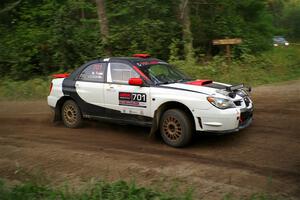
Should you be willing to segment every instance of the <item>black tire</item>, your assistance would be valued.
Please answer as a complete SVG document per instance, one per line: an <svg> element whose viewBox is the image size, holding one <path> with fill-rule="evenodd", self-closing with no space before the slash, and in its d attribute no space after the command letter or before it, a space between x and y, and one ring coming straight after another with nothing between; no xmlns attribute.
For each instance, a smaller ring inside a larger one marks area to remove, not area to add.
<svg viewBox="0 0 300 200"><path fill-rule="evenodd" d="M169 110L165 111L160 120L160 132L164 141L169 145L173 147L182 147L186 145L190 142L192 137L193 131L194 130L192 126L191 120L188 115L184 111L176 109L171 109Z"/></svg>
<svg viewBox="0 0 300 200"><path fill-rule="evenodd" d="M62 120L65 126L69 128L79 128L82 124L82 115L80 110L77 104L72 100L67 100L63 105L61 110L61 114Z"/></svg>

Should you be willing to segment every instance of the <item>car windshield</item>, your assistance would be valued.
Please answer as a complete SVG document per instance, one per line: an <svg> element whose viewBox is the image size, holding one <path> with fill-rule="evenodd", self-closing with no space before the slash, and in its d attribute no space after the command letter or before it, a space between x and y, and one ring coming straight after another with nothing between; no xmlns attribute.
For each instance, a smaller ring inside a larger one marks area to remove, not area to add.
<svg viewBox="0 0 300 200"><path fill-rule="evenodd" d="M156 84L164 84L181 82L185 82L191 80L191 78L181 72L173 67L169 65L165 64L151 64L153 65L149 65L143 66L140 68L143 73L152 81Z"/></svg>
<svg viewBox="0 0 300 200"><path fill-rule="evenodd" d="M278 36L279 37L274 37L273 40L277 42L285 42L286 41L284 37Z"/></svg>

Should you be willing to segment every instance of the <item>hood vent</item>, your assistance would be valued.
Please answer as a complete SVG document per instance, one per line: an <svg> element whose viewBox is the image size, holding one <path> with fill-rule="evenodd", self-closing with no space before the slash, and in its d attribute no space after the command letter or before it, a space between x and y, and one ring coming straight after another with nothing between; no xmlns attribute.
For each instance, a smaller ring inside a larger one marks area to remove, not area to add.
<svg viewBox="0 0 300 200"><path fill-rule="evenodd" d="M201 86L205 85L210 84L214 81L210 80L195 80L197 81L186 82L186 84L195 85Z"/></svg>

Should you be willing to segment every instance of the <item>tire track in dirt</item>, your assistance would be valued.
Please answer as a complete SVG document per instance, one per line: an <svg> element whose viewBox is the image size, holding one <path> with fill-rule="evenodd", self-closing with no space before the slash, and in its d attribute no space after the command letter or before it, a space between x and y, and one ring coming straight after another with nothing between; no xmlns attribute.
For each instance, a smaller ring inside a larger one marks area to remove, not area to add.
<svg viewBox="0 0 300 200"><path fill-rule="evenodd" d="M138 165L143 170L150 169L149 161L158 174L162 168L164 175L174 176L168 170L170 166L169 161L177 169L184 170L186 165L192 165L202 172L194 171L190 174L181 170L180 176L186 175L185 181L196 180L201 186L202 180L207 178L213 181L212 185L208 185L209 188L217 187L218 183L225 187L224 183L218 182L220 176L225 180L233 175L236 181L235 185L243 190L246 184L248 188L257 188L263 185L262 181L271 177L276 184L276 192L287 193L297 198L300 191L299 187L300 181L300 140L300 130L298 126L300 119L300 80L272 86L272 85L254 88L253 93L255 104L254 121L251 127L239 133L225 136L197 136L191 145L182 149L174 149L165 145L160 139L148 139L149 129L131 126L122 126L106 123L87 121L82 129L67 129L60 123L53 124L51 115L48 107L44 101L26 102L0 102L0 150L0 160L5 166L0 166L1 175L7 170L13 172L15 169L13 163L19 159L23 161L29 169L37 165L43 166L48 172L58 167L61 174L66 173L66 177L72 170L72 158L65 158L64 149L66 152L66 156L78 153L87 154L93 154L98 159L97 155L112 157L104 165L114 165L113 159L120 158L128 164ZM83 156L76 159L76 169L80 170L87 162L92 170L98 169L88 157ZM41 163L30 163L42 155ZM14 152L26 150L23 157ZM153 171L149 171L146 176L140 175L146 180ZM84 176L84 168L79 175L74 172L76 176ZM52 153L52 148L58 148L57 153ZM52 161L47 160L47 156L51 157ZM59 151L59 159L55 160L58 153ZM253 182L247 182L249 177ZM226 189L219 189L222 193Z"/></svg>
<svg viewBox="0 0 300 200"><path fill-rule="evenodd" d="M123 143L105 141L105 142L96 140L88 141L84 140L78 141L78 138L68 137L70 136L55 138L47 135L47 137L36 134L27 134L24 136L0 136L3 138L15 140L21 140L31 142L41 143L46 144L53 144L64 145L74 149L79 149L91 151L104 151L110 153L120 153L124 152L133 154L138 153L145 154L145 156L149 155L173 157L174 158L188 161L192 161L198 163L212 165L220 167L233 168L242 170L246 170L257 174L277 178L286 178L291 179L297 182L300 182L300 172L296 172L278 168L270 167L257 166L253 164L242 162L230 160L226 160L216 159L209 157L191 153L180 150L165 150L136 145L127 145ZM32 123L33 119L26 121ZM6 142L0 143L3 146L7 141ZM22 118L22 121L25 120L25 118ZM16 120L15 123L19 123ZM46 124L48 122L44 121ZM7 123L11 123L11 121Z"/></svg>

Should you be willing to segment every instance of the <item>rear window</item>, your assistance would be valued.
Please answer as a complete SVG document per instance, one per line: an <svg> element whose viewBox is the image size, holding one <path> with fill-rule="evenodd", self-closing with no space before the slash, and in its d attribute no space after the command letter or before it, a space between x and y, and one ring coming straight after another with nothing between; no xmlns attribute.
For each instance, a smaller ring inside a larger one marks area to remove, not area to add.
<svg viewBox="0 0 300 200"><path fill-rule="evenodd" d="M104 63L95 63L86 67L80 74L78 79L82 81L102 82L104 82L104 74L106 66L106 64Z"/></svg>

